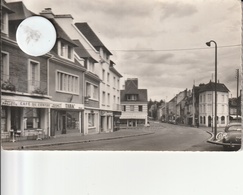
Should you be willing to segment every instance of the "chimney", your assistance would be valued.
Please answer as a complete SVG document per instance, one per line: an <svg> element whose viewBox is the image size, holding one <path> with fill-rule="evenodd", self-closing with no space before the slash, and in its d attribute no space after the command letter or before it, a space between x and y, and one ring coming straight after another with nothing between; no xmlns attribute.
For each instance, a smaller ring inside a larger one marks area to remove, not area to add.
<svg viewBox="0 0 243 195"><path fill-rule="evenodd" d="M40 12L40 16L41 15L47 18L54 18L54 15L51 8L46 8Z"/></svg>

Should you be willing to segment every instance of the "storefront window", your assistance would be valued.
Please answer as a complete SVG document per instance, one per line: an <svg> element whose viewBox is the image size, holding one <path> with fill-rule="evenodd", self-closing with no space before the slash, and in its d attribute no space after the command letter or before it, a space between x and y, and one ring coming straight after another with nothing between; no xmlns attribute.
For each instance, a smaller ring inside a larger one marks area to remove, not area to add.
<svg viewBox="0 0 243 195"><path fill-rule="evenodd" d="M6 118L6 107L2 107L1 114L1 132L6 132L7 131L7 127L6 122L7 121Z"/></svg>
<svg viewBox="0 0 243 195"><path fill-rule="evenodd" d="M94 123L94 119L95 115L91 113L89 113L88 116L88 126L90 127L94 127L95 126Z"/></svg>
<svg viewBox="0 0 243 195"><path fill-rule="evenodd" d="M40 128L40 109L34 108L24 108L24 129L35 129Z"/></svg>

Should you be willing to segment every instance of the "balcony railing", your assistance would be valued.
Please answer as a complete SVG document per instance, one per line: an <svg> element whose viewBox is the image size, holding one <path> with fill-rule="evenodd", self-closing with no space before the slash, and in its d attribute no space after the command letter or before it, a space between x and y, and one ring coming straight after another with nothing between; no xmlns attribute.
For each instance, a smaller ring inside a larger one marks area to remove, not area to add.
<svg viewBox="0 0 243 195"><path fill-rule="evenodd" d="M14 92L18 92L36 94L43 95L47 95L47 82L44 81L28 80L22 77L13 76L3 75L2 78L1 82L2 90L4 90Z"/></svg>

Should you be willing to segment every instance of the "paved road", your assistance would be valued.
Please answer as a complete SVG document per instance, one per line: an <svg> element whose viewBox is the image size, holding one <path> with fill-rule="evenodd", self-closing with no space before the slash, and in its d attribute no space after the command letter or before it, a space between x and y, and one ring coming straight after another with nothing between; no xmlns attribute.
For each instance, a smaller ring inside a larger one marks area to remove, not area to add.
<svg viewBox="0 0 243 195"><path fill-rule="evenodd" d="M78 150L82 151L86 150L115 151L223 151L222 146L214 145L206 142L210 135L206 131L201 128L197 128L184 126L174 125L165 123L151 122L151 126L148 128L153 134L143 136L124 138L122 139L106 140L84 143L69 144L54 146L48 146L44 147L36 148L36 150Z"/></svg>

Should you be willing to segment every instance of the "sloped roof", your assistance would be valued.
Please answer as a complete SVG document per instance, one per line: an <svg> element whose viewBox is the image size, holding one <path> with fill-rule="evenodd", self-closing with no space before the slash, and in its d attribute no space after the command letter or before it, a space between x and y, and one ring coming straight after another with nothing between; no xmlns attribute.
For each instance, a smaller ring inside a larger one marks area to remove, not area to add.
<svg viewBox="0 0 243 195"><path fill-rule="evenodd" d="M97 62L89 53L80 42L79 40L73 40L73 42L79 47L75 47L75 52L82 58L92 58L96 64Z"/></svg>
<svg viewBox="0 0 243 195"><path fill-rule="evenodd" d="M57 38L62 39L68 42L74 46L74 47L78 47L77 46L75 43L66 33L55 20L56 19L50 18L49 17L49 21L51 21L55 28L57 33Z"/></svg>
<svg viewBox="0 0 243 195"><path fill-rule="evenodd" d="M109 68L111 72L112 72L121 78L122 77L124 77L112 66Z"/></svg>
<svg viewBox="0 0 243 195"><path fill-rule="evenodd" d="M102 47L110 54L108 55L112 55L112 54L105 46L94 32L88 24L88 23L84 22L86 23L75 23L75 25L78 29L87 39L93 46L97 49L101 47Z"/></svg>
<svg viewBox="0 0 243 195"><path fill-rule="evenodd" d="M4 9L9 13L14 13L14 11L10 9L7 5L5 0L2 0L1 3L2 8Z"/></svg>
<svg viewBox="0 0 243 195"><path fill-rule="evenodd" d="M27 18L28 17L36 15L36 14L32 12L26 8L22 1L18 1L20 2L11 2L6 4L11 10L15 12L14 14L10 14L9 17L10 22L12 20L23 20Z"/></svg>
<svg viewBox="0 0 243 195"><path fill-rule="evenodd" d="M136 79L137 80L131 79L127 80L125 82L125 88L126 94L138 94L138 80Z"/></svg>
<svg viewBox="0 0 243 195"><path fill-rule="evenodd" d="M148 101L147 94L147 89L139 89L135 92L137 93L130 93L133 94L138 94L138 100L134 102L141 102L139 101L143 102L147 102ZM129 94L125 91L127 90L121 90L121 94L120 95L121 101L127 101L126 99L126 95Z"/></svg>
<svg viewBox="0 0 243 195"><path fill-rule="evenodd" d="M210 82L204 85L200 86L199 93L201 93L207 91L214 91L215 89L215 82L211 82L210 80ZM229 89L222 83L217 83L216 86L217 91L220 92L229 92Z"/></svg>

